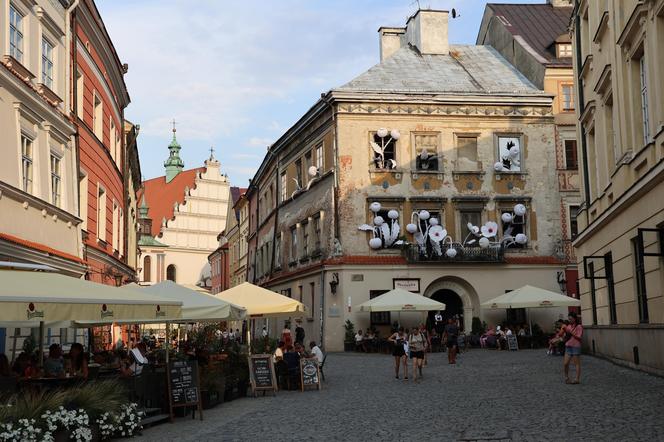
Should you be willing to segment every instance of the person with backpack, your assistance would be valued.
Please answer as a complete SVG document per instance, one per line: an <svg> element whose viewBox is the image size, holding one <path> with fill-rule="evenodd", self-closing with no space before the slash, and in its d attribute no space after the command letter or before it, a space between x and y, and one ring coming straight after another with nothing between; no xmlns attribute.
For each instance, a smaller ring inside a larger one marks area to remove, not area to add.
<svg viewBox="0 0 664 442"><path fill-rule="evenodd" d="M408 339L408 343L410 351L410 357L413 361L413 377L416 384L422 377L422 367L424 359L424 351L426 347L426 339L423 333L421 333L419 327L413 327L412 332ZM418 377L418 372L419 374L419 380Z"/></svg>
<svg viewBox="0 0 664 442"><path fill-rule="evenodd" d="M395 362L395 376L398 381L399 378L399 373L401 364L403 363L404 371L404 380L408 380L408 369L406 353L405 349L404 344L407 344L407 337L405 333L403 327L399 327L398 331L392 334L388 339L389 342L393 343L394 347L392 354L394 358Z"/></svg>

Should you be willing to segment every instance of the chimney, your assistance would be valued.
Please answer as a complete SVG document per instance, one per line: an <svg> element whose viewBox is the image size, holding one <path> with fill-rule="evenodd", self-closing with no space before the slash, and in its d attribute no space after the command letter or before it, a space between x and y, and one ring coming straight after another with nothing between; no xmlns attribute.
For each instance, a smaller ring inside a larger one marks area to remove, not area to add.
<svg viewBox="0 0 664 442"><path fill-rule="evenodd" d="M547 0L547 3L554 7L572 7L573 5L573 0Z"/></svg>
<svg viewBox="0 0 664 442"><path fill-rule="evenodd" d="M422 54L435 55L449 55L448 28L448 11L436 10L418 10L415 14L408 19L406 27L406 41L417 48Z"/></svg>
<svg viewBox="0 0 664 442"><path fill-rule="evenodd" d="M394 27L382 27L378 30L380 37L380 61L382 62L396 52L401 46L401 40L406 31L406 28Z"/></svg>

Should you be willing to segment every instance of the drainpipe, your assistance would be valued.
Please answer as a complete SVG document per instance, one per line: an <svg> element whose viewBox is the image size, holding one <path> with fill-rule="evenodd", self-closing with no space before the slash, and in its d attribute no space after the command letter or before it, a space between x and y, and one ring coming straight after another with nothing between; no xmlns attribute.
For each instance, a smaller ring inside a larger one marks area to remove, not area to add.
<svg viewBox="0 0 664 442"><path fill-rule="evenodd" d="M579 0L575 0L574 12L576 49L575 53L577 69L577 84L578 88L577 92L578 100L579 116L583 115L585 109L583 85L581 75L582 58L581 51L581 41L579 7ZM581 134L580 141L582 154L584 195L586 210L589 210L591 202L587 147L583 124L580 124Z"/></svg>

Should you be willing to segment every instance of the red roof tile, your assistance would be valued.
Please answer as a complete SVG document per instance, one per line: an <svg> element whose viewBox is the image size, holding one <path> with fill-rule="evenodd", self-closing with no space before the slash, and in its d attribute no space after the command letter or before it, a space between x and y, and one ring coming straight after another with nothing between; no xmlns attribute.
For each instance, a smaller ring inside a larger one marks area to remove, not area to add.
<svg viewBox="0 0 664 442"><path fill-rule="evenodd" d="M502 21L508 31L514 35L520 35L537 53L551 64L572 67L572 58L557 58L555 43L557 38L563 34L567 34L573 7L554 7L549 4L503 4L491 3L486 6L493 11L495 16L504 17Z"/></svg>
<svg viewBox="0 0 664 442"><path fill-rule="evenodd" d="M43 244L27 240L4 233L0 233L0 239L19 245L25 246L35 250L59 257L82 264L85 264L85 261L75 256L52 248Z"/></svg>
<svg viewBox="0 0 664 442"><path fill-rule="evenodd" d="M143 190L139 197L140 202L144 193L146 201L149 208L148 216L152 219L152 234L155 238L160 234L162 219L171 220L174 215L174 203L182 204L185 200L185 188L189 187L191 189L195 187L195 179L197 174L204 171L206 168L196 168L180 172L171 182L166 183L164 176L159 177L143 182Z"/></svg>

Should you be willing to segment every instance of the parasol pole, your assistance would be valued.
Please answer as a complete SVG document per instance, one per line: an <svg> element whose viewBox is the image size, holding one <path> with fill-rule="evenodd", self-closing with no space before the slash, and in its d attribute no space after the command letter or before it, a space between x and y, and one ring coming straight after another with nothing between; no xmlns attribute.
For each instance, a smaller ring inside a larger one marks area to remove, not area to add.
<svg viewBox="0 0 664 442"><path fill-rule="evenodd" d="M39 324L39 366L43 368L44 357L44 353L43 349L44 345L44 321L40 321Z"/></svg>
<svg viewBox="0 0 664 442"><path fill-rule="evenodd" d="M168 367L169 360L169 356L170 338L170 323L166 322L165 326L166 330L165 349L166 353L165 357L165 361Z"/></svg>
<svg viewBox="0 0 664 442"><path fill-rule="evenodd" d="M532 350L534 347L533 340L532 316L531 318L530 310L531 309L527 308L528 317L529 319L530 333L531 339L530 338L531 348Z"/></svg>

